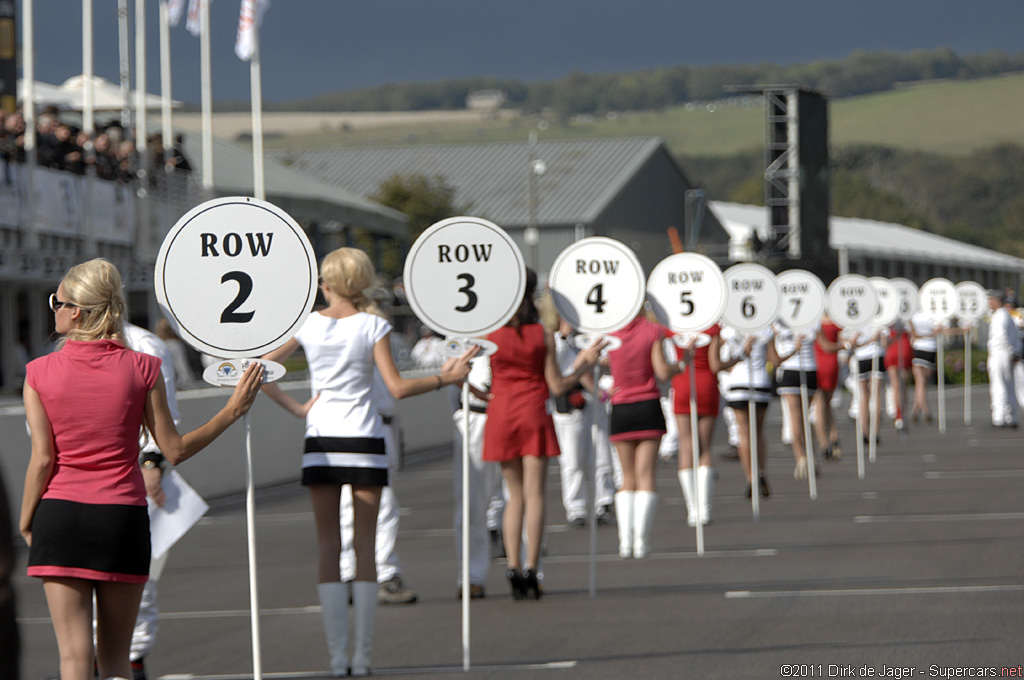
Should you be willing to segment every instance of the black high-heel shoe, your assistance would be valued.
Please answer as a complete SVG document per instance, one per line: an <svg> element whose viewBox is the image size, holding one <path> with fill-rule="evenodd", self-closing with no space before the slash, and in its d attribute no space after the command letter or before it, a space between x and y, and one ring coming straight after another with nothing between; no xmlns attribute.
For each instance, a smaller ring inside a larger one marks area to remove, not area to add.
<svg viewBox="0 0 1024 680"><path fill-rule="evenodd" d="M542 593L537 577L535 569L523 569L521 576L524 585L525 597L527 599L537 600L541 599Z"/></svg>
<svg viewBox="0 0 1024 680"><path fill-rule="evenodd" d="M765 475L759 475L758 480L759 491L762 497L768 498L771 492L766 479Z"/></svg>
<svg viewBox="0 0 1024 680"><path fill-rule="evenodd" d="M526 583L524 579L524 574L517 569L511 568L506 571L506 576L510 585L512 595L515 600L522 600L527 598L527 592Z"/></svg>

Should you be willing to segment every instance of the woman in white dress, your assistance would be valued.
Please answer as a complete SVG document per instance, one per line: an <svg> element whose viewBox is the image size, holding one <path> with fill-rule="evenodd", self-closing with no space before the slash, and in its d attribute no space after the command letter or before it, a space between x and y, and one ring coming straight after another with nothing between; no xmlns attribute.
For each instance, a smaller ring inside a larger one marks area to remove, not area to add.
<svg viewBox="0 0 1024 680"><path fill-rule="evenodd" d="M301 404L273 383L263 387L267 395L293 415L307 419L301 481L309 487L319 542L318 593L322 607L332 677L368 675L378 590L375 563L375 530L382 489L389 482L382 421L372 397L374 366L394 398L398 399L431 391L464 379L469 373L469 361L476 348L455 360L449 360L437 375L405 380L394 365L390 340L391 325L364 293L375 281L374 268L365 252L352 248L341 248L327 255L321 264L320 288L329 306L311 314L293 338L263 358L281 363L301 347L305 353L311 377L312 398ZM355 613L354 647L351 666L347 654L347 608L350 584L341 581L339 562L341 551L339 510L343 485L351 485L354 508L354 543L357 570L352 585L352 600Z"/></svg>

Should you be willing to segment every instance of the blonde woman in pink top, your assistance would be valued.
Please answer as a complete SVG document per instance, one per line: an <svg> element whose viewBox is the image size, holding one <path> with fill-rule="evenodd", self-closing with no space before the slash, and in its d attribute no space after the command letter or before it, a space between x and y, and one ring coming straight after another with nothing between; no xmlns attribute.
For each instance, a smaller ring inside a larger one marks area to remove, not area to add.
<svg viewBox="0 0 1024 680"><path fill-rule="evenodd" d="M615 504L620 543L620 557L644 558L649 551L648 538L658 499L655 489L655 471L661 437L666 433L666 425L660 403L659 381L668 381L678 370L666 360L661 344L667 333L666 329L639 315L624 328L612 335L622 340L622 346L609 353L609 366L615 385L611 401L610 438L620 459L623 475L623 484L615 496Z"/></svg>
<svg viewBox="0 0 1024 680"><path fill-rule="evenodd" d="M150 541L146 494L139 462L139 428L147 427L167 460L176 465L200 451L249 410L259 391L263 367L255 362L244 374L224 408L202 427L182 436L177 432L169 409L158 358L128 350L123 336L127 310L118 269L105 260L96 259L71 268L50 300L57 332L65 337L58 351L29 363L23 397L31 437L31 455L26 476L19 528L29 548L28 575L41 578L58 643L61 680L90 680L95 657L101 678L131 678L129 648L140 600L149 571ZM93 649L93 597L96 601L97 647Z"/></svg>

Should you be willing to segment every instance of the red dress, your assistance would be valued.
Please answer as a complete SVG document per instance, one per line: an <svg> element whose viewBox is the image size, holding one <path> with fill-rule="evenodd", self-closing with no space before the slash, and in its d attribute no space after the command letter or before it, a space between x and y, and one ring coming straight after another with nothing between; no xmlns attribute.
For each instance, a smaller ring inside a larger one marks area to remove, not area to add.
<svg viewBox="0 0 1024 680"><path fill-rule="evenodd" d="M697 416L717 416L719 415L720 394L717 376L710 370L709 355L710 344L696 348L692 363L695 373ZM674 413L690 415L690 372L691 366L687 365L686 370L672 378L672 386L674 393ZM714 337L719 335L722 329L716 324L703 332L707 335ZM677 361L681 360L683 349L676 347Z"/></svg>
<svg viewBox="0 0 1024 680"><path fill-rule="evenodd" d="M838 381L838 358L836 352L825 352L816 341L814 347L815 358L817 367L817 386L819 390L832 391L836 389ZM838 326L830 321L824 321L821 327L821 331L825 338L834 343L838 341L840 330Z"/></svg>
<svg viewBox="0 0 1024 680"><path fill-rule="evenodd" d="M524 324L518 328L506 326L490 334L487 339L497 344L498 349L490 358L492 378L491 389L493 398L488 405L482 456L484 460L499 462L512 460L526 456L552 457L560 454L553 420L546 407L549 391L544 375L546 352L544 329L540 324Z"/></svg>

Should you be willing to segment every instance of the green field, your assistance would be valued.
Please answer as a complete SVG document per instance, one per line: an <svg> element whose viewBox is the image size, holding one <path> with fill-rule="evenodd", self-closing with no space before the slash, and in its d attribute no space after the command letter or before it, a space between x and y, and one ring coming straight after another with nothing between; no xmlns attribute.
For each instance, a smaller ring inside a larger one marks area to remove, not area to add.
<svg viewBox="0 0 1024 680"><path fill-rule="evenodd" d="M830 132L833 145L864 143L958 155L1006 142L1024 144L1024 73L969 81L932 82L866 96L831 101L830 106ZM539 134L541 139L603 138L633 136L661 136L673 152L688 156L718 156L760 148L763 143L763 116L761 107L736 100L729 105L676 107L661 111L622 113L563 123L548 119ZM526 140L529 131L538 127L539 116L494 120L483 118L471 124L436 123L364 130L322 132L266 139L266 146L271 149L346 146L471 143Z"/></svg>

